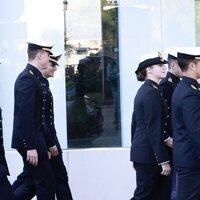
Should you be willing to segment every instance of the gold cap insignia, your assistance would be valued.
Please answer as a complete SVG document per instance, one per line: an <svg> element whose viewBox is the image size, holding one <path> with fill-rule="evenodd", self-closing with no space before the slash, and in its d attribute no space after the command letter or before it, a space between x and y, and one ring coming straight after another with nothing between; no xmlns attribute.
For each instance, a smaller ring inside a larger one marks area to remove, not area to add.
<svg viewBox="0 0 200 200"><path fill-rule="evenodd" d="M29 69L29 73L32 75L34 75L34 74L31 69L30 71Z"/></svg>
<svg viewBox="0 0 200 200"><path fill-rule="evenodd" d="M197 88L193 85L191 85L192 89L197 90Z"/></svg>
<svg viewBox="0 0 200 200"><path fill-rule="evenodd" d="M162 54L158 51L158 57L160 57L160 60L163 61L164 61Z"/></svg>
<svg viewBox="0 0 200 200"><path fill-rule="evenodd" d="M43 47L42 50L49 52L51 52L51 50L52 49L48 48Z"/></svg>
<svg viewBox="0 0 200 200"><path fill-rule="evenodd" d="M200 57L198 56L199 57L195 57L195 59L200 60Z"/></svg>

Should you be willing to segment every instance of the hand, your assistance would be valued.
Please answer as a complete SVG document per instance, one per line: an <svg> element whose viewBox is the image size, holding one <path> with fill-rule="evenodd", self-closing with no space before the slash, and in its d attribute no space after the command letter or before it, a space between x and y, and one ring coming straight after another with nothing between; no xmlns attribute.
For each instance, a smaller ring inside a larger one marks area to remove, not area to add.
<svg viewBox="0 0 200 200"><path fill-rule="evenodd" d="M171 148L173 148L173 138L169 138L166 142L166 145Z"/></svg>
<svg viewBox="0 0 200 200"><path fill-rule="evenodd" d="M27 162L34 166L37 166L38 164L38 154L36 149L31 149L33 150L27 150Z"/></svg>
<svg viewBox="0 0 200 200"><path fill-rule="evenodd" d="M51 154L51 156L57 156L59 153L56 145L52 147L49 149L49 150Z"/></svg>
<svg viewBox="0 0 200 200"><path fill-rule="evenodd" d="M166 164L161 164L162 170L161 174L166 176L170 175L171 171L171 167L170 167L169 163L164 163Z"/></svg>

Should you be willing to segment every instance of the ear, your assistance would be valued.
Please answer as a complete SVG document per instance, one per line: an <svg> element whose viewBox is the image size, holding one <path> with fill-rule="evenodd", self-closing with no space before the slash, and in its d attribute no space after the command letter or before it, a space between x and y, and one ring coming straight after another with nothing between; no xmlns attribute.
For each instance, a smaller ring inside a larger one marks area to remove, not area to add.
<svg viewBox="0 0 200 200"><path fill-rule="evenodd" d="M42 58L42 52L40 50L37 54L37 58L40 59Z"/></svg>
<svg viewBox="0 0 200 200"><path fill-rule="evenodd" d="M189 69L193 71L194 71L196 67L195 63L191 62L190 62L188 66Z"/></svg>
<svg viewBox="0 0 200 200"><path fill-rule="evenodd" d="M147 67L146 70L147 73L151 73L152 72L152 68L151 67Z"/></svg>
<svg viewBox="0 0 200 200"><path fill-rule="evenodd" d="M172 61L170 67L172 70L176 70L177 66L176 62Z"/></svg>

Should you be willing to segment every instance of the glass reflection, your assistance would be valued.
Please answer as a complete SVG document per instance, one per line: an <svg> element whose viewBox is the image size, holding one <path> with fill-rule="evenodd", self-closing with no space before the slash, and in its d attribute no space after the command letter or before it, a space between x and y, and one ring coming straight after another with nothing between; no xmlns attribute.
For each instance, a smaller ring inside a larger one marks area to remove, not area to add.
<svg viewBox="0 0 200 200"><path fill-rule="evenodd" d="M118 31L117 9L103 11L102 7L108 2L101 0L101 7L99 0L96 0L96 10L103 13L92 17L101 17L101 20L95 20L99 22L99 34L95 33L100 38L91 39L91 33L87 40L68 40L66 45L69 49L65 49L67 53L66 78L67 126L68 142L68 148L95 147L114 147L121 146L120 110L119 71ZM82 17L82 23L86 24L88 18L85 16ZM95 4L93 0L86 0L89 2ZM83 15L88 15L85 11Z"/></svg>
<svg viewBox="0 0 200 200"><path fill-rule="evenodd" d="M200 44L200 15L199 11L200 7L200 1L199 0L195 0L195 26L196 30L195 28L196 32L196 46L199 46Z"/></svg>

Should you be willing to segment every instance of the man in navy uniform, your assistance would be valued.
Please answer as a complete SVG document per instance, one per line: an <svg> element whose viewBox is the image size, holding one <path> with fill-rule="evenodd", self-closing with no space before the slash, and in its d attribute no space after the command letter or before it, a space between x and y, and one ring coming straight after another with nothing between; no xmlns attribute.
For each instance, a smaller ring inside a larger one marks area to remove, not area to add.
<svg viewBox="0 0 200 200"><path fill-rule="evenodd" d="M182 72L178 64L177 59L177 53L174 49L170 49L168 52L168 71L166 77L162 79L159 85L159 88L161 92L168 109L168 113L165 125L165 131L168 132L168 133L170 137L166 140L166 144L169 148L168 149L169 154L171 157L170 161L171 159L172 161L172 154L173 138L173 134L171 120L171 101L172 95L174 91L180 80L180 77L182 77ZM176 170L172 171L172 189L171 200L176 200L176 176L175 171Z"/></svg>
<svg viewBox="0 0 200 200"><path fill-rule="evenodd" d="M172 99L172 114L173 136L173 161L178 173L178 183L177 200L200 200L200 97L199 84L197 81L200 77L200 48L196 47L197 48L188 48L180 49L177 55L178 59L178 63L180 67L183 72L183 77L179 84L176 88L173 94Z"/></svg>
<svg viewBox="0 0 200 200"><path fill-rule="evenodd" d="M51 158L50 160L53 171L53 173L55 180L56 194L57 200L72 200L72 197L70 189L68 183L68 178L67 171L64 164L62 156L62 152L56 133L56 131L54 123L54 110L53 97L49 87L49 83L47 79L50 77L54 77L54 74L57 69L58 63L56 62L60 59L61 55L50 55L50 59L49 60L50 62L47 68L47 69L42 70L42 73L44 78L44 82L46 86L47 90L47 104L48 106L46 110L47 112L45 116L47 117L46 121L47 121L49 133L48 133L52 138L53 143L54 141L54 146L56 147L58 151L51 151Z"/></svg>
<svg viewBox="0 0 200 200"><path fill-rule="evenodd" d="M47 79L54 76L54 73L57 69L58 63L56 62L60 59L61 55L50 55L49 62L50 60L49 64L46 69L42 70L41 71L44 78L43 79L43 84L45 85L46 93L46 107L44 115L45 115L46 127L45 131L46 139L47 144L49 148L49 152L51 152L51 156L50 160L52 168L55 181L56 195L57 200L72 200L72 195L69 187L67 171L64 164L62 156L62 152L56 133L54 122L54 114L53 97L49 87L49 83ZM21 193L20 197L26 197L26 200L30 200L34 197L36 192L34 184L32 179L28 179L25 172L22 172L13 186L14 193L18 193L18 197L20 192Z"/></svg>
<svg viewBox="0 0 200 200"><path fill-rule="evenodd" d="M7 164L5 157L5 153L3 143L3 135L2 118L2 111L0 107L0 194L2 199L7 200L14 200L14 198L12 192L11 186L8 180L7 175L9 175L9 172Z"/></svg>
<svg viewBox="0 0 200 200"><path fill-rule="evenodd" d="M49 55L52 54L51 51L52 46L42 44L28 43L28 63L25 69L21 72L16 80L14 90L14 121L13 128L12 147L18 151L22 157L24 165L23 171L25 171L28 177L33 179L36 188L37 200L55 200L55 191L54 180L51 165L49 160L48 147L45 138L45 131L46 124L44 112L46 108L46 92L42 77L41 70L46 68L49 62ZM16 196L16 199L21 199L21 196Z"/></svg>

